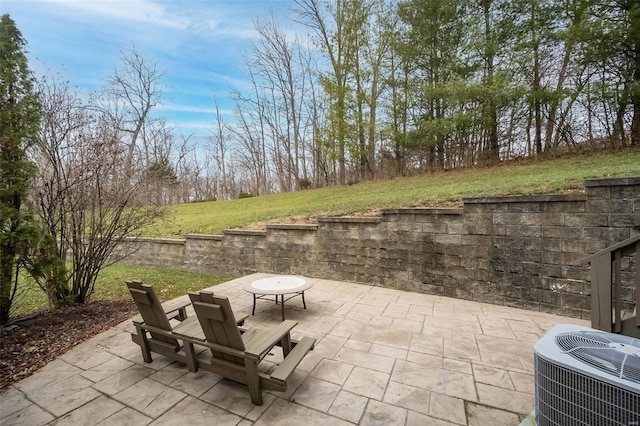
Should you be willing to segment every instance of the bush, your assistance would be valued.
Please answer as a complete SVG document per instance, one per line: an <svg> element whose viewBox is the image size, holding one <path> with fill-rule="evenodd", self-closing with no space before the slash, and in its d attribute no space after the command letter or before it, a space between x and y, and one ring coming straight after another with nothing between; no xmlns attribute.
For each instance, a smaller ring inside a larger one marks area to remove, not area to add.
<svg viewBox="0 0 640 426"><path fill-rule="evenodd" d="M299 178L297 182L298 189L303 190L311 189L313 185L313 183L310 179L306 178Z"/></svg>

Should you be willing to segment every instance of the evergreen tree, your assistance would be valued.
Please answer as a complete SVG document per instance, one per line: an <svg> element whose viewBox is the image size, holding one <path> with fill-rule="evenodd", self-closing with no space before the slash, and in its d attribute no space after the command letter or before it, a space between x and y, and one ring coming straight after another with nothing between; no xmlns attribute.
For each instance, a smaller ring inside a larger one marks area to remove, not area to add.
<svg viewBox="0 0 640 426"><path fill-rule="evenodd" d="M590 111L590 115L597 115L596 119L606 124L607 130L606 135L610 141L609 146L613 148L627 145L640 146L640 0L590 0L586 9L584 23L577 34L578 40L585 44L585 60L594 75L592 83L597 91L597 102L603 106L600 111Z"/></svg>
<svg viewBox="0 0 640 426"><path fill-rule="evenodd" d="M40 117L40 110L37 97L33 90L33 79L29 70L25 51L26 43L12 19L6 14L0 18L0 325L8 322L10 309L16 289L18 259L25 242L33 232L25 202L30 180L34 173L36 167L28 160L26 151L36 140Z"/></svg>
<svg viewBox="0 0 640 426"><path fill-rule="evenodd" d="M410 85L416 88L414 98L410 101L415 129L407 136L409 146L427 148L427 161L429 170L447 168L446 157L447 141L454 139L452 127L456 127L458 120L453 119L454 100L450 93L450 85L457 81L463 81L468 78L470 69L464 64L463 55L465 48L465 35L468 30L465 26L466 4L463 0L453 0L444 2L437 0L409 0L398 4L398 16L406 26L404 33L400 35L401 41L396 47L403 60L410 66Z"/></svg>

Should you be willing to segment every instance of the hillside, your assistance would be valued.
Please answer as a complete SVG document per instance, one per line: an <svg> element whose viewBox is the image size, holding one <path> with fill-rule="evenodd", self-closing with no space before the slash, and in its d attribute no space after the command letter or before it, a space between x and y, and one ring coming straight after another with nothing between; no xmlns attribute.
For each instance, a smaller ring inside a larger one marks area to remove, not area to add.
<svg viewBox="0 0 640 426"><path fill-rule="evenodd" d="M611 177L640 176L640 149L609 153L591 153L544 160L531 160L507 163L492 167L459 170L381 181L368 182L347 186L332 187L232 200L195 203L170 206L167 219L146 231L146 236L167 237L180 237L188 233L220 234L226 228L259 228L268 223L283 223L308 222L319 216L333 216L374 214L378 209L423 206L446 206L459 205L462 198L469 197L582 191L584 179Z"/></svg>

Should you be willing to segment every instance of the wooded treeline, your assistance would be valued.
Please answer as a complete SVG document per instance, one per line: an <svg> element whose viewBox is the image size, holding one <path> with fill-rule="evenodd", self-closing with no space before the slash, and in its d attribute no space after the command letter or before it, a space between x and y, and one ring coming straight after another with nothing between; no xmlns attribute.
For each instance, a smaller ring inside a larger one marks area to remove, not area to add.
<svg viewBox="0 0 640 426"><path fill-rule="evenodd" d="M536 157L587 148L611 149L640 144L640 2L636 0L479 0L415 0L396 2L380 0L296 0L289 17L309 31L310 40L288 39L282 25L272 19L255 21L260 38L246 64L254 91L234 94L239 125L229 123L213 138L217 146L234 146L241 161L237 164L251 184L242 186L257 194L280 190L291 190L491 163L522 157Z"/></svg>
<svg viewBox="0 0 640 426"><path fill-rule="evenodd" d="M163 99L161 73L152 61L136 50L123 52L121 66L107 78L105 87L79 108L107 118L118 171L146 187L145 196L160 204L232 198L248 194L257 195L414 174L587 149L613 149L640 144L640 0L293 0L287 17L255 19L254 26L259 37L244 61L249 86L230 90L229 96L235 106L233 118L220 113L219 100L211 100L216 110L207 144L178 134L154 112Z"/></svg>

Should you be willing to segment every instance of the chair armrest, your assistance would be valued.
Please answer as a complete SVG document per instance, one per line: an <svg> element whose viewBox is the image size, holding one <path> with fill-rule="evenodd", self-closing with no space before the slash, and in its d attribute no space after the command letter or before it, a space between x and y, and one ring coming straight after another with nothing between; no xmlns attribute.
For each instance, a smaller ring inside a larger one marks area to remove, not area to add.
<svg viewBox="0 0 640 426"><path fill-rule="evenodd" d="M175 334L174 337L190 343L216 351L235 356L240 358L247 359L256 359L255 356L248 354L244 351L225 346L218 344L211 343L205 340L202 340L195 335L179 334Z"/></svg>
<svg viewBox="0 0 640 426"><path fill-rule="evenodd" d="M176 335L171 331L153 326L147 324L143 322L139 322L134 320L133 323L136 328L141 328L139 329L145 330L151 333L154 333L168 337L175 338L180 338L180 337Z"/></svg>
<svg viewBox="0 0 640 426"><path fill-rule="evenodd" d="M290 332L297 324L297 322L292 320L285 320L277 326L268 329L258 330L250 335L244 342L245 344L245 353L261 358L274 346L284 338L289 336Z"/></svg>
<svg viewBox="0 0 640 426"><path fill-rule="evenodd" d="M173 331L169 331L148 325L142 322L134 322L135 326L147 331L160 334L177 339L181 340L186 343L194 344L235 356L246 358L245 352L240 350L217 344L213 344L206 341L198 320L197 317L191 317L175 327Z"/></svg>
<svg viewBox="0 0 640 426"><path fill-rule="evenodd" d="M197 317L190 317L184 321L174 327L173 327L172 331L176 338L189 338L195 340L201 341L205 341L206 339L203 332Z"/></svg>
<svg viewBox="0 0 640 426"><path fill-rule="evenodd" d="M161 305L165 314L168 319L176 318L180 321L183 321L187 318L186 307L192 303L188 300L178 301L173 301L166 302Z"/></svg>
<svg viewBox="0 0 640 426"><path fill-rule="evenodd" d="M286 382L288 378L302 360L309 350L313 350L316 339L304 336L298 343L292 351L274 371L271 375L271 378L282 382Z"/></svg>

